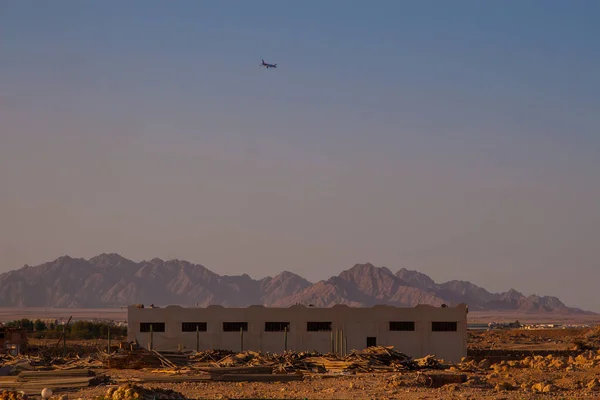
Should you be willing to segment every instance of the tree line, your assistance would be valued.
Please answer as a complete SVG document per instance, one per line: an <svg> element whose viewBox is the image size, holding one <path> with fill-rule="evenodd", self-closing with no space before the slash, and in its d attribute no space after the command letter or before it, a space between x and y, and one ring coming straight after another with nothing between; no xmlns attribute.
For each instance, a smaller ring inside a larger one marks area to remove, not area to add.
<svg viewBox="0 0 600 400"><path fill-rule="evenodd" d="M66 339L104 339L108 338L109 330L111 339L124 339L127 335L127 326L119 326L106 322L80 321L76 321L70 323L65 330ZM3 324L5 328L12 328L25 329L28 333L29 337L36 338L58 339L63 333L63 325L52 323L47 324L39 319L35 320L30 320L24 317L23 319L11 321Z"/></svg>

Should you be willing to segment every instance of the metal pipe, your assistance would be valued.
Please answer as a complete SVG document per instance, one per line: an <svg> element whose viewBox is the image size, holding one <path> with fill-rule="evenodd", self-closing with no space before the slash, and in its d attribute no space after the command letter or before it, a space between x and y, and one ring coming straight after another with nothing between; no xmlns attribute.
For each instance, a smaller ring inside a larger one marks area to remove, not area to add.
<svg viewBox="0 0 600 400"><path fill-rule="evenodd" d="M63 358L66 358L66 325L67 324L63 325Z"/></svg>
<svg viewBox="0 0 600 400"><path fill-rule="evenodd" d="M339 343L338 332L337 328L335 331L334 338L334 354L337 354Z"/></svg>
<svg viewBox="0 0 600 400"><path fill-rule="evenodd" d="M196 352L199 352L199 326L200 325L196 324Z"/></svg>
<svg viewBox="0 0 600 400"><path fill-rule="evenodd" d="M347 356L348 352L347 337L348 336L345 336L344 341L345 348L344 351L344 355Z"/></svg>
<svg viewBox="0 0 600 400"><path fill-rule="evenodd" d="M331 352L333 355L334 351L334 333L332 329L330 337L331 343Z"/></svg>

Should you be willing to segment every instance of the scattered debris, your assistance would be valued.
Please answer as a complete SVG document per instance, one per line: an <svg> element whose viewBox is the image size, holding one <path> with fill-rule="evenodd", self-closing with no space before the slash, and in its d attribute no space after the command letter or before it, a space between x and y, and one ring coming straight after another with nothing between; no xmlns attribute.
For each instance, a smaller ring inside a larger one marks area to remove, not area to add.
<svg viewBox="0 0 600 400"><path fill-rule="evenodd" d="M7 391L5 390L0 393L0 400L22 400L26 399L25 395L22 393L15 391Z"/></svg>
<svg viewBox="0 0 600 400"><path fill-rule="evenodd" d="M181 393L172 390L158 389L148 389L138 385L132 384L124 385L117 388L112 388L108 389L105 395L97 398L97 400L143 400L166 399L186 399Z"/></svg>
<svg viewBox="0 0 600 400"><path fill-rule="evenodd" d="M92 371L88 369L72 369L70 370L24 371L15 376L9 377L0 381L0 390L17 391L22 391L27 394L37 394L44 389L57 390L70 390L94 386L106 381L105 376L98 376Z"/></svg>
<svg viewBox="0 0 600 400"><path fill-rule="evenodd" d="M440 388L441 392L461 391L461 395L469 397L475 390L488 390L496 392L495 396L508 396L507 391L522 391L515 396L525 393L559 394L568 396L577 390L592 395L600 392L600 352L581 345L577 351L570 348L578 339L584 340L584 332L565 333L569 335L560 349L553 349L551 344L533 350L513 349L506 346L499 350L480 347L456 364L439 359L433 354L420 358L413 358L392 347L379 346L353 351L346 355L288 351L279 354L250 351L238 352L215 350L197 352L183 349L176 351L149 351L129 342L116 343L107 350L107 345L81 341L69 345L65 357L61 357L48 346L21 355L0 354L0 399L24 399L23 394L39 396L42 388L54 391L53 399L59 399L68 392L94 393L88 397L90 400L106 389L94 388L98 385L116 385L106 395L97 399L122 399L185 398L177 392L159 392L149 388L160 387L181 390L187 394L201 387L213 393L220 388L230 388L233 395L238 388L248 396L256 395L253 388L270 388L272 396L277 396L280 390L286 397L300 395L299 387L318 388L318 392L339 394L343 396L356 392L373 394L373 379L391 398L405 390L420 390L415 388ZM597 330L585 333L586 344L597 338ZM523 333L504 330L503 334L522 340ZM527 340L533 342L537 334L533 331ZM209 382L232 382L226 385L209 384ZM548 334L560 338L556 332L548 330ZM129 369L134 371L115 371L115 369ZM490 331L488 335L496 335L498 331Z"/></svg>

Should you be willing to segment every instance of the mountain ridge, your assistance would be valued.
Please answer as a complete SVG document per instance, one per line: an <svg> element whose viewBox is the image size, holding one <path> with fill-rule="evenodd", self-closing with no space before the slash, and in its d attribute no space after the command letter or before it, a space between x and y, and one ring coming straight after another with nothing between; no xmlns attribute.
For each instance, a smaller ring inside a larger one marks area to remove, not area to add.
<svg viewBox="0 0 600 400"><path fill-rule="evenodd" d="M115 253L104 253L88 259L63 256L37 266L27 266L0 274L0 307L28 307L95 308L123 306L138 303L165 305L172 304L205 306L217 304L233 307L243 307L255 304L277 307L285 307L295 304L311 304L318 307L327 307L338 304L361 307L383 304L399 306L414 306L418 304L428 304L436 306L467 303L472 311L516 311L536 313L595 314L575 307L567 307L558 297L533 295L527 296L513 289L500 293L492 293L468 281L456 280L438 283L422 272L402 268L395 273L385 267L377 267L370 263L358 264L327 279L313 283L299 275L288 271L256 280L248 275L218 275L202 265L176 259L166 261L156 258L135 262Z"/></svg>

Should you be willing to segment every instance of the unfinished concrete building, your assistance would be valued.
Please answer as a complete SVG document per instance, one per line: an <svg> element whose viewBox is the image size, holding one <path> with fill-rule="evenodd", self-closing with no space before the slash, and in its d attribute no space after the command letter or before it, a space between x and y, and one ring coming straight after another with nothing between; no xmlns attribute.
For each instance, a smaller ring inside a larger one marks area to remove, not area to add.
<svg viewBox="0 0 600 400"><path fill-rule="evenodd" d="M204 308L183 308L175 305L164 308L142 308L134 306L128 308L128 339L157 350L174 350L180 348L204 350L209 349L250 350L276 352L287 350L315 350L323 353L332 351L340 353L375 345L392 345L399 350L415 357L433 354L450 361L457 361L466 354L466 325L467 305L440 308L421 304L413 308L402 308L387 306L377 306L370 308L353 308L340 305L330 308L317 308L301 306L294 306L287 308L266 308L258 305L245 308L225 308L217 305Z"/></svg>
<svg viewBox="0 0 600 400"><path fill-rule="evenodd" d="M193 350L224 349L236 351L249 350L279 353L287 350L347 353L352 350L378 345L393 346L400 351L414 357L420 357L430 354L456 363L467 353L467 306L463 304L454 307L436 307L428 305L420 305L411 308L380 305L367 308L356 308L338 304L330 308L319 308L297 305L286 308L272 308L260 306L252 306L245 308L227 308L220 306L211 306L204 308L186 308L175 306L143 308L138 305L128 307L128 341L138 341L140 346L160 351L183 349Z"/></svg>

